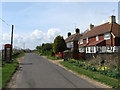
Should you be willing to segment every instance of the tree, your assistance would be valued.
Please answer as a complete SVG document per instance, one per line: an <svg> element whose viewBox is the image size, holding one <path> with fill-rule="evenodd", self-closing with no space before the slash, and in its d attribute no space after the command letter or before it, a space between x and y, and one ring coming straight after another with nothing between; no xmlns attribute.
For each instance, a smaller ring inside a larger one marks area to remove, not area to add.
<svg viewBox="0 0 120 90"><path fill-rule="evenodd" d="M42 46L37 46L36 49L40 51L41 49L42 51Z"/></svg>
<svg viewBox="0 0 120 90"><path fill-rule="evenodd" d="M44 46L42 48L43 51L51 51L52 49L52 43L48 43L44 44Z"/></svg>
<svg viewBox="0 0 120 90"><path fill-rule="evenodd" d="M54 40L53 47L53 51L54 53L61 52L67 49L65 41L63 38L63 36L59 36L61 35L57 36Z"/></svg>

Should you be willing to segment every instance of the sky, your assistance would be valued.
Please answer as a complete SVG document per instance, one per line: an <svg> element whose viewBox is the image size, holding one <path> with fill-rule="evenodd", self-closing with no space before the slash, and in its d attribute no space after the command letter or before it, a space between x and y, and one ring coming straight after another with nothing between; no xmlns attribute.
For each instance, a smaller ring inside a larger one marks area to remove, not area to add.
<svg viewBox="0 0 120 90"><path fill-rule="evenodd" d="M73 34L75 33L75 26L79 28L80 30L80 32L84 32L85 30L89 28L89 24L93 24L96 26L104 23L109 21L109 16L113 15L113 11L111 10L115 10L114 15L116 16L117 22L118 20L118 2L2 2L2 8L0 8L2 13L0 17L1 18L7 23L4 23L1 19L0 24L2 23L2 30L0 33L1 36L0 41L1 39L2 43L0 43L1 46L7 43L10 43L11 31L11 25L14 25L14 42L13 46L16 48L23 48L36 49L34 48L38 45L40 45L43 43L52 43L54 42L54 38L58 35L61 35L65 38L63 39L67 38L67 33L70 32ZM25 43L25 48L24 46Z"/></svg>

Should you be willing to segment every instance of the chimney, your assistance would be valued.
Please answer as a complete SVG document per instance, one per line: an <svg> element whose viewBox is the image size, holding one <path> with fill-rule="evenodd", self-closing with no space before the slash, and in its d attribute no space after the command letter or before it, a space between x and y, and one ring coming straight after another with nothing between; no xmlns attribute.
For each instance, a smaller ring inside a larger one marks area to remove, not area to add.
<svg viewBox="0 0 120 90"><path fill-rule="evenodd" d="M113 15L109 17L109 22L112 23L116 23L116 17Z"/></svg>
<svg viewBox="0 0 120 90"><path fill-rule="evenodd" d="M94 26L94 25L90 24L89 26L89 30L90 30L95 27Z"/></svg>
<svg viewBox="0 0 120 90"><path fill-rule="evenodd" d="M76 28L76 33L79 33L80 29L79 31L79 28Z"/></svg>
<svg viewBox="0 0 120 90"><path fill-rule="evenodd" d="M71 32L68 32L68 38L71 34Z"/></svg>

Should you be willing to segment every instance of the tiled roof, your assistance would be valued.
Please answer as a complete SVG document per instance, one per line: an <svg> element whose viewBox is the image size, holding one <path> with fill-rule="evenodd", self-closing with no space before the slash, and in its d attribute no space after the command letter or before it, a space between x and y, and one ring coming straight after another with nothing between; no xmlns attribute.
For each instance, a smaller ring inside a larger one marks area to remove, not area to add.
<svg viewBox="0 0 120 90"><path fill-rule="evenodd" d="M100 41L95 41L91 43L90 43L86 46L93 46L98 44L106 40L98 40Z"/></svg>
<svg viewBox="0 0 120 90"><path fill-rule="evenodd" d="M68 42L75 41L79 40L82 35L80 33L76 33L72 35L70 35L67 39L66 37L65 42Z"/></svg>
<svg viewBox="0 0 120 90"><path fill-rule="evenodd" d="M81 45L78 47L84 47L88 45L88 43L86 44Z"/></svg>
<svg viewBox="0 0 120 90"><path fill-rule="evenodd" d="M90 37L102 34L109 32L110 32L111 28L110 29L111 25L108 21L107 23L94 27L94 28L83 35L80 39L87 38L85 37ZM120 25L116 23L113 23L112 27L112 31L113 33L116 37L120 37Z"/></svg>

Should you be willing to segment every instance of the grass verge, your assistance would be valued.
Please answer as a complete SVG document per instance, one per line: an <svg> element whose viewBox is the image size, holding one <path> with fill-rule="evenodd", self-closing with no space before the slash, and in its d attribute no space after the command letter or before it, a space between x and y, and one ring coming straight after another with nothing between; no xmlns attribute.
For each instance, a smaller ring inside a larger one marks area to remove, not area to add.
<svg viewBox="0 0 120 90"><path fill-rule="evenodd" d="M18 55L13 57L13 62L9 63L3 62L4 66L3 64L2 71L2 88L4 88L8 85L7 84L11 78L13 74L14 74L16 70L19 65L18 61L16 59L25 55L25 53L23 52Z"/></svg>
<svg viewBox="0 0 120 90"><path fill-rule="evenodd" d="M60 62L60 64L66 67L66 68L76 72L79 74L82 74L88 76L88 77L98 81L104 83L113 87L114 88L118 88L118 80L107 76L103 75L98 72L91 71L80 68L80 67L75 65L74 63L70 63L66 61L62 61L64 62Z"/></svg>
<svg viewBox="0 0 120 90"><path fill-rule="evenodd" d="M52 56L47 56L48 59L55 60L60 60L62 58L58 57Z"/></svg>

